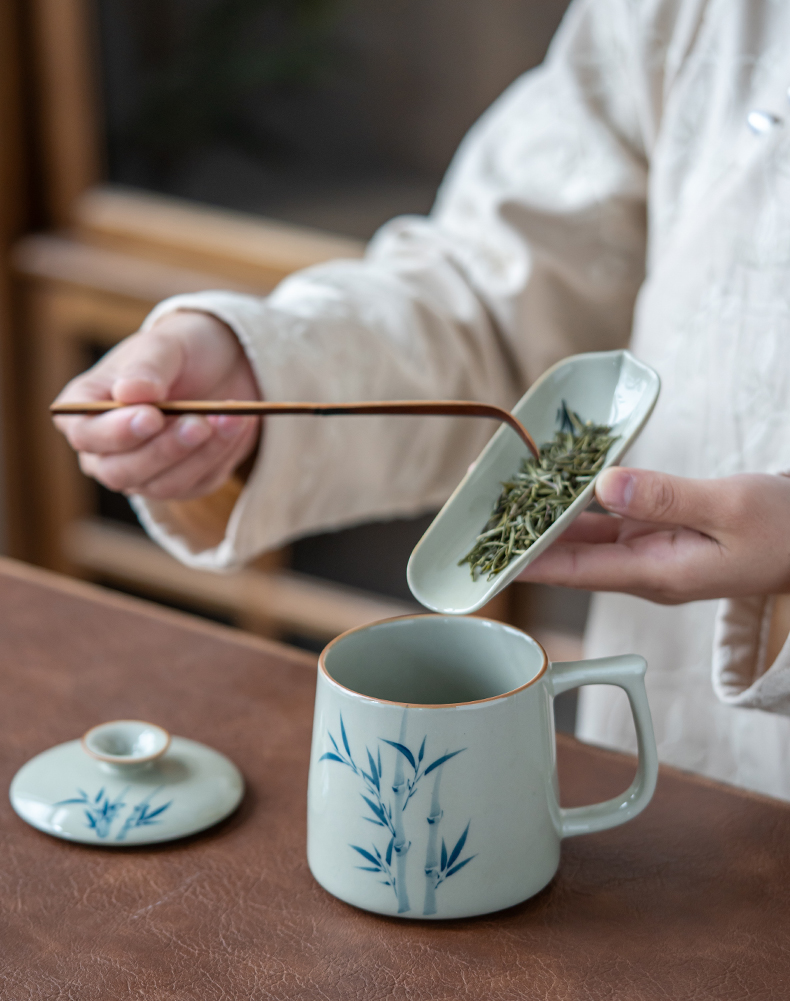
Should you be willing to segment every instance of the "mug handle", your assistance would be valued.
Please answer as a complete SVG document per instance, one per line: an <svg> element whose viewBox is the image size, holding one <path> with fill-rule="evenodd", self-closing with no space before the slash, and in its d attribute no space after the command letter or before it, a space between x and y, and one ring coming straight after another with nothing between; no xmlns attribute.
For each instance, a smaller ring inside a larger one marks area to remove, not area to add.
<svg viewBox="0 0 790 1007"><path fill-rule="evenodd" d="M653 728L644 682L647 662L639 655L626 655L617 657L553 663L549 668L548 684L553 697L581 685L610 684L624 689L628 697L635 724L638 744L638 767L633 782L621 795L603 802L569 809L560 808L561 838L605 830L622 824L638 815L648 804L654 792L658 774L658 760Z"/></svg>

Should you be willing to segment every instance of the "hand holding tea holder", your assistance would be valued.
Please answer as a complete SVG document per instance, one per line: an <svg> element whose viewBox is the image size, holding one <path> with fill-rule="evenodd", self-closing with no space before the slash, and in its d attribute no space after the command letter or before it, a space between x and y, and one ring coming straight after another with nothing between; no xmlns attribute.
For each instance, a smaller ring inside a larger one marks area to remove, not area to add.
<svg viewBox="0 0 790 1007"><path fill-rule="evenodd" d="M557 871L562 838L615 827L638 815L650 801L657 779L658 761L644 683L645 661L636 655L550 665L542 647L528 635L510 626L479 618L427 615L389 620L345 633L328 646L320 656L308 793L308 861L315 879L333 895L363 909L394 916L441 919L479 915L513 906L543 889ZM559 806L552 697L579 685L613 684L626 690L635 721L639 752L638 771L629 789L610 801L569 810Z"/></svg>
<svg viewBox="0 0 790 1007"><path fill-rule="evenodd" d="M660 383L659 374L625 350L581 354L566 358L542 374L513 408L512 413L531 433L538 445L550 441L556 435L566 403L586 420L610 428L613 439L600 468L586 486L528 549L514 558L496 574L472 577L468 563L464 561L490 517L504 482L513 478L525 456L524 446L509 427L500 427L470 468L415 547L408 563L407 578L412 595L426 608L440 613L458 615L471 614L487 604L548 548L593 501L597 476L606 468L617 465L646 424L658 398Z"/></svg>

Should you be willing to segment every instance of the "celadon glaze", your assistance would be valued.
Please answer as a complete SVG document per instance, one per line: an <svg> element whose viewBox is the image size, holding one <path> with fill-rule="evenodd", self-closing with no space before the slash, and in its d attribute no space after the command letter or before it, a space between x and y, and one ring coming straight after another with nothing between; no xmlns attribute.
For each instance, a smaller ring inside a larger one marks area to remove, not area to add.
<svg viewBox="0 0 790 1007"><path fill-rule="evenodd" d="M415 547L408 564L407 577L412 595L428 609L447 614L463 615L477 611L503 589L574 521L593 499L595 478L548 530L528 549L492 579L482 575L473 581L468 564L461 562L488 520L501 490L501 483L518 470L525 454L524 444L510 428L503 426L493 437ZM586 421L610 425L617 439L607 453L604 468L617 464L647 422L661 389L658 374L625 350L579 354L562 360L540 377L511 410L540 445L552 439L560 426L560 412L563 401Z"/></svg>
<svg viewBox="0 0 790 1007"><path fill-rule="evenodd" d="M60 744L31 759L17 773L10 786L10 799L16 813L35 828L66 840L96 845L127 846L156 843L180 838L205 829L226 817L237 807L245 791L242 776L232 762L218 752L193 740L170 736L160 728L138 721L116 721L91 729L84 738Z"/></svg>
<svg viewBox="0 0 790 1007"><path fill-rule="evenodd" d="M308 861L315 879L333 895L368 911L409 918L442 919L479 915L513 906L541 890L557 872L562 837L613 827L637 815L651 799L657 776L657 759L644 683L645 662L637 656L549 665L541 647L524 632L486 619L419 615L373 624L340 636L322 653L319 666L308 792ZM552 702L554 695L578 685L602 682L622 686L630 697L639 739L639 770L630 789L611 802L566 811L559 807Z"/></svg>

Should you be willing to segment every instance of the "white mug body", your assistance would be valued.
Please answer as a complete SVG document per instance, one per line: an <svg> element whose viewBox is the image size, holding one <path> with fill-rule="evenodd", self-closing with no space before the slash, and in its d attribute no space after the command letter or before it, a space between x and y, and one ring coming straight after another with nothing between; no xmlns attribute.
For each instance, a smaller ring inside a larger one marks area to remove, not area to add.
<svg viewBox="0 0 790 1007"><path fill-rule="evenodd" d="M559 808L552 700L558 689L544 650L531 637L509 626L480 618L426 615L384 621L346 633L329 645L320 657L308 792L308 861L315 880L336 897L369 911L408 918L441 919L478 915L507 908L529 898L549 883L558 868L561 836L610 826L628 818L599 804L593 814ZM560 677L600 681L582 663L560 666ZM631 795L634 815L649 800L644 781L639 794Z"/></svg>

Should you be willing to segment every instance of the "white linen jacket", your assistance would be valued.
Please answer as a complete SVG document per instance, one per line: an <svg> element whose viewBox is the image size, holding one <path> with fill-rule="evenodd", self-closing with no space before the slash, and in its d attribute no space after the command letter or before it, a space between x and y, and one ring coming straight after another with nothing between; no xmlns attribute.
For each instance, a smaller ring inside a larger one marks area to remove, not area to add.
<svg viewBox="0 0 790 1007"><path fill-rule="evenodd" d="M542 370L568 354L627 345L661 374L663 390L654 415L626 463L693 477L717 477L745 471L783 472L790 463L790 4L763 0L575 0L543 65L516 81L470 131L454 159L429 218L401 217L380 229L362 261L336 261L294 274L265 299L220 291L172 298L158 307L146 324L176 308L204 309L226 322L245 346L265 397L282 401L441 397L478 399L510 407ZM294 537L363 520L418 513L442 504L492 431L486 423L437 418L288 418L267 422L261 453L219 545L204 549L169 503L134 501L148 533L184 562L205 569L227 569ZM663 607L623 595L599 595L594 601L586 642L590 656L636 651L649 660L648 688L662 760L790 800L790 645L765 669L765 640L772 602L762 598ZM628 704L619 690L596 686L582 697L578 733L587 741L629 749L635 746Z"/></svg>

